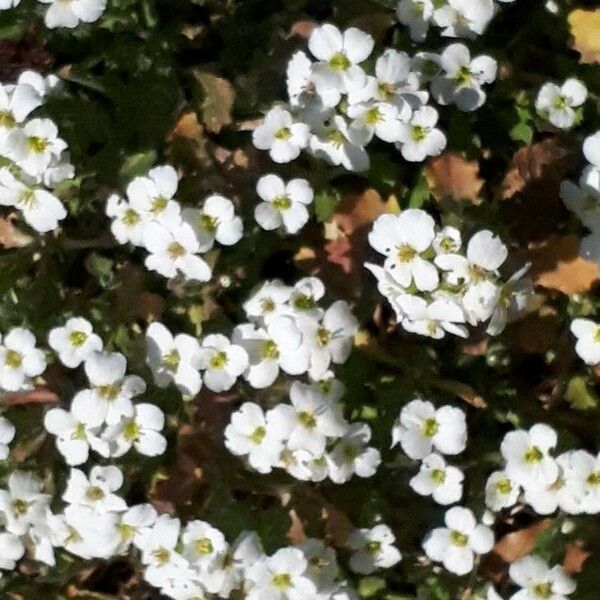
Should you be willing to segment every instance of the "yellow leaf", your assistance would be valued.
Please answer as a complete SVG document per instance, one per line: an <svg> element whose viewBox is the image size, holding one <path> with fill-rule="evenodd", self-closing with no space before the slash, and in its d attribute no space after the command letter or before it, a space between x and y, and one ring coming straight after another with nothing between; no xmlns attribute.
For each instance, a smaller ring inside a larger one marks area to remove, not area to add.
<svg viewBox="0 0 600 600"><path fill-rule="evenodd" d="M580 62L585 63L600 63L600 9L590 10L577 9L571 12L568 17L571 33L574 39L572 47L581 54Z"/></svg>

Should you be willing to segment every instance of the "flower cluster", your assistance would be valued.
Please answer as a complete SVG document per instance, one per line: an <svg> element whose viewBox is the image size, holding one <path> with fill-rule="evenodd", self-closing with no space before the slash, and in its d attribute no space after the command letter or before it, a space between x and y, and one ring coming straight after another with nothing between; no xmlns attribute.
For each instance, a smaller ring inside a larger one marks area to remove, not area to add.
<svg viewBox="0 0 600 600"><path fill-rule="evenodd" d="M355 530L349 535L348 545L353 552L348 565L354 572L367 575L372 573L381 568L389 568L401 561L401 553L394 545L395 537L388 525L379 524L370 529L366 528Z"/></svg>
<svg viewBox="0 0 600 600"><path fill-rule="evenodd" d="M259 405L251 402L244 403L239 410L232 414L230 423L225 430L225 444L231 453L245 458L252 468L261 473L270 473L274 467L284 469L294 478L305 481L322 481L328 478L338 484L346 483L354 474L364 478L374 475L381 461L380 452L376 449L368 446L371 436L371 431L368 425L362 422L348 423L344 417L339 401L344 391L341 383L333 378L312 384L293 382L290 391L290 404L279 404L265 413Z"/></svg>
<svg viewBox="0 0 600 600"><path fill-rule="evenodd" d="M233 202L219 195L212 195L204 201L202 208L183 208L175 198L178 187L178 176L174 169L169 165L152 168L146 176L135 178L127 187L125 200L114 194L107 200L106 213L112 219L111 230L118 243L144 247L148 253L145 262L147 268L169 279L181 275L184 279L202 282L208 281L212 275L211 268L200 255L211 250L216 242L228 246L238 243L243 233L242 219L235 215Z"/></svg>
<svg viewBox="0 0 600 600"><path fill-rule="evenodd" d="M466 448L467 432L465 414L460 409L450 406L443 406L436 409L431 402L418 399L414 399L403 408L392 430L392 447L399 443L404 452L412 459L422 461L419 472L410 480L409 485L414 491L423 496L431 496L436 503L446 505L458 502L462 496L464 475L459 468L448 465L442 455L458 455Z"/></svg>
<svg viewBox="0 0 600 600"><path fill-rule="evenodd" d="M426 39L431 25L441 29L441 35L445 37L473 39L483 34L498 9L498 5L492 0L400 0L396 13L399 21L409 28L410 37L415 42L421 42ZM506 4L515 0L497 0Z"/></svg>
<svg viewBox="0 0 600 600"><path fill-rule="evenodd" d="M594 134L587 137L583 143L583 153L588 163L582 172L577 184L571 181L562 181L560 193L564 205L576 215L590 232L582 240L580 250L581 255L587 259L595 262L600 265L600 130Z"/></svg>
<svg viewBox="0 0 600 600"><path fill-rule="evenodd" d="M59 137L57 125L50 119L32 115L44 102L45 97L57 83L57 79L51 76L45 79L37 73L25 70L14 84L0 84L0 205L12 207L19 210L26 223L38 232L43 233L53 230L67 215L66 210L54 191L57 185L74 177L73 166L68 162L67 143Z"/></svg>
<svg viewBox="0 0 600 600"><path fill-rule="evenodd" d="M553 83L547 83L542 86L538 93L535 104L538 115L550 122L553 126L562 129L570 129L575 123L578 116L577 109L585 103L588 93L586 86L580 81L573 78L568 79L560 86Z"/></svg>
<svg viewBox="0 0 600 600"><path fill-rule="evenodd" d="M107 4L106 0L37 0L41 3L49 5L45 13L44 20L46 27L51 29L62 27L73 29L81 23L92 23L98 20L104 12ZM0 11L11 9L19 5L22 0L0 0Z"/></svg>
<svg viewBox="0 0 600 600"><path fill-rule="evenodd" d="M46 413L44 423L46 430L56 437L56 446L68 464L73 466L85 463L89 456L90 448L104 458L124 456L132 447L140 454L147 456L158 456L166 450L166 440L160 433L164 426L164 413L156 406L149 403L134 403L134 399L145 392L146 385L143 379L135 375L126 375L127 361L121 353L104 351L101 339L93 333L91 324L83 318L75 317L68 320L66 324L50 331L49 343L65 367L74 368L83 363L85 373L89 382L89 388L78 391L72 400L69 409L53 408Z"/></svg>
<svg viewBox="0 0 600 600"><path fill-rule="evenodd" d="M44 372L46 368L46 358L44 352L36 347L36 340L34 335L27 329L20 327L15 327L6 334L3 340L0 335L0 390L11 392L27 390L33 388L33 379Z"/></svg>
<svg viewBox="0 0 600 600"><path fill-rule="evenodd" d="M527 266L505 280L498 273L508 254L506 246L491 231L483 230L473 234L463 252L461 233L454 227L438 228L430 215L421 209L408 209L397 215L383 214L375 222L369 236L371 246L386 257L383 267L370 263L364 263L377 279L379 291L387 298L395 313L398 321L405 330L438 339L444 337L447 332L463 337L468 335L467 324L474 325L487 322L487 332L494 335L502 331L509 319L513 319L527 310L532 291L531 283L523 277Z"/></svg>
<svg viewBox="0 0 600 600"><path fill-rule="evenodd" d="M488 479L486 486L486 505L493 512L512 507L520 500L532 507L535 512L542 515L552 514L559 508L564 512L570 514L597 514L600 510L600 457L596 457L584 450L569 450L554 458L550 453L557 443L557 435L553 428L545 424L535 424L528 430L516 430L506 434L501 445L501 452L505 462L503 469L492 474Z"/></svg>

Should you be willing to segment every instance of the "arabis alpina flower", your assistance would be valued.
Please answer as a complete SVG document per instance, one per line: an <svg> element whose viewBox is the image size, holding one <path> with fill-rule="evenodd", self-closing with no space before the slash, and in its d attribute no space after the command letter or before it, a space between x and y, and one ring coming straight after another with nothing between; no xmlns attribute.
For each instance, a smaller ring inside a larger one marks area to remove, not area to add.
<svg viewBox="0 0 600 600"><path fill-rule="evenodd" d="M88 403L90 412L101 414L108 425L117 424L123 416L128 417L132 416L133 410L132 398L145 392L146 385L143 379L135 375L126 375L126 359L121 353L92 352L85 362L84 368L92 389L79 392L78 396Z"/></svg>
<svg viewBox="0 0 600 600"><path fill-rule="evenodd" d="M63 0L41 0L39 1L50 5L46 12L44 22L49 29L61 27L70 28L75 28L80 22L91 23L97 21L103 13L106 7L106 0L70 0L66 2Z"/></svg>
<svg viewBox="0 0 600 600"><path fill-rule="evenodd" d="M14 569L18 560L23 557L25 550L23 543L20 538L11 533L0 533L0 570L6 570L10 571Z"/></svg>
<svg viewBox="0 0 600 600"><path fill-rule="evenodd" d="M383 523L370 529L359 529L354 531L349 535L348 544L353 551L350 561L350 567L354 572L362 574L369 574L374 572L380 568L388 568L401 561L401 555L397 548L393 545L395 541L395 536L389 527Z"/></svg>
<svg viewBox="0 0 600 600"><path fill-rule="evenodd" d="M269 412L268 422L288 440L287 445L290 450L305 450L318 457L324 453L328 437L341 437L348 431L348 425L344 419L338 407L329 405L318 392L310 386L295 381L290 388L290 397L291 405L279 404Z"/></svg>
<svg viewBox="0 0 600 600"><path fill-rule="evenodd" d="M167 278L172 278L180 274L186 279L203 282L209 280L212 274L210 267L201 257L196 255L199 250L199 244L193 229L189 224L173 220L166 223L150 222L144 227L143 236L143 244L149 253L145 260L145 264L147 268Z"/></svg>
<svg viewBox="0 0 600 600"><path fill-rule="evenodd" d="M343 437L336 442L334 447L326 456L331 480L339 484L345 483L355 474L364 479L374 475L381 461L381 455L377 449L367 446L371 438L371 428L365 423L353 423Z"/></svg>
<svg viewBox="0 0 600 600"><path fill-rule="evenodd" d="M586 451L580 450L568 452L568 466L564 469L567 486L573 482L575 490L578 486L581 490L579 498L581 510L589 514L596 514L600 512L600 455L595 456ZM562 462L558 463L562 466Z"/></svg>
<svg viewBox="0 0 600 600"><path fill-rule="evenodd" d="M206 252L212 249L215 239L220 245L229 246L236 244L243 235L243 224L241 218L235 215L234 206L231 200L216 194L208 197L204 202L201 209L187 208L182 211L182 219L191 225L196 235L199 245L199 252Z"/></svg>
<svg viewBox="0 0 600 600"><path fill-rule="evenodd" d="M274 106L266 115L263 121L253 132L253 142L256 148L263 150L269 150L269 154L272 160L277 163L287 163L297 158L302 150L308 146L310 132L309 127L305 123L295 122L291 114L281 106Z"/></svg>
<svg viewBox="0 0 600 600"><path fill-rule="evenodd" d="M307 538L299 545L299 549L303 552L308 564L306 574L313 581L317 587L318 591L322 591L327 594L335 587L335 580L338 575L338 567L336 553L334 549L328 546L320 539Z"/></svg>
<svg viewBox="0 0 600 600"><path fill-rule="evenodd" d="M26 329L17 327L10 330L4 338L0 346L0 388L10 392L32 388L31 378L42 374L46 367L46 362L44 352L35 347L36 341L34 335Z"/></svg>
<svg viewBox="0 0 600 600"><path fill-rule="evenodd" d="M354 88L361 87L365 81L364 71L358 65L368 58L374 46L374 41L371 36L356 28L350 28L342 33L336 26L325 24L315 29L310 36L308 44L309 50L318 61L312 67L312 79L315 84L317 91L334 89L342 93L347 93Z"/></svg>
<svg viewBox="0 0 600 600"><path fill-rule="evenodd" d="M246 456L251 467L261 473L269 473L277 462L283 447L282 440L285 434L272 424L265 416L262 410L257 404L246 402L232 415L230 424L225 428L225 444L231 453L240 456Z"/></svg>
<svg viewBox="0 0 600 600"><path fill-rule="evenodd" d="M7 419L1 416L0 417L0 460L4 460L8 457L9 451L9 445L12 441L14 439L16 430L13 424Z"/></svg>
<svg viewBox="0 0 600 600"><path fill-rule="evenodd" d="M325 293L325 288L321 280L315 277L306 277L297 281L290 292L290 296L288 300L289 307L294 315L298 316L301 320L308 319L321 319L323 315L323 309L318 306L318 301L322 299Z"/></svg>
<svg viewBox="0 0 600 600"><path fill-rule="evenodd" d="M399 21L409 28L410 38L415 42L420 42L424 41L427 35L434 8L434 2L431 0L401 0L397 7L396 13Z"/></svg>
<svg viewBox="0 0 600 600"><path fill-rule="evenodd" d="M584 225L593 231L597 230L600 226L599 210L600 208L600 169L589 164L583 171L578 181L578 185L571 181L565 181L561 182L560 195L566 207L577 215Z"/></svg>
<svg viewBox="0 0 600 600"><path fill-rule="evenodd" d="M61 201L51 193L35 185L27 185L15 177L6 166L0 169L0 204L6 206L14 206L20 210L25 220L32 228L41 233L45 233L56 229L60 220L66 217L67 213Z"/></svg>
<svg viewBox="0 0 600 600"><path fill-rule="evenodd" d="M164 427L165 421L164 413L155 405L147 403L134 404L134 415L122 417L119 423L106 428L103 438L116 447L111 449L111 456L118 457L126 453L133 447L140 454L152 457L161 455L165 452L167 445L166 440L161 433Z"/></svg>
<svg viewBox="0 0 600 600"><path fill-rule="evenodd" d="M384 267L402 287L408 287L413 281L418 290L431 291L438 287L439 279L438 272L434 265L422 256L431 246L435 236L433 219L425 211L418 209L407 209L396 216L387 214L377 218L369 235L369 244L386 257Z"/></svg>
<svg viewBox="0 0 600 600"><path fill-rule="evenodd" d="M454 104L462 111L473 111L482 106L486 98L486 93L480 88L484 84L492 83L496 79L497 63L493 58L484 55L476 57L472 61L468 48L462 44L452 44L443 51L440 57L440 62L445 74L435 78L431 85L431 92L437 102L443 105Z"/></svg>
<svg viewBox="0 0 600 600"><path fill-rule="evenodd" d="M221 334L212 334L204 337L200 350L199 367L204 370L204 382L210 391L219 392L229 390L234 384L236 380L247 368L249 364L249 358L245 349L238 345L232 344L228 338Z"/></svg>
<svg viewBox="0 0 600 600"><path fill-rule="evenodd" d="M446 226L437 233L433 241L432 245L437 255L443 254L456 253L462 248L462 237L459 230L450 226Z"/></svg>
<svg viewBox="0 0 600 600"><path fill-rule="evenodd" d="M125 553L129 548L131 544L136 542L141 534L153 525L157 518L157 512L151 504L141 504L133 506L123 513L119 514L119 520L117 525L120 541L115 551L116 554Z"/></svg>
<svg viewBox="0 0 600 600"><path fill-rule="evenodd" d="M67 486L62 498L67 503L90 507L100 514L110 512L120 512L126 510L127 506L124 500L113 492L120 489L123 483L123 474L117 467L111 466L104 467L96 466L90 470L89 479L81 469L71 469Z"/></svg>
<svg viewBox="0 0 600 600"><path fill-rule="evenodd" d="M204 521L195 520L187 523L182 535L183 551L184 557L201 570L213 568L217 560L227 549L227 544L222 533Z"/></svg>
<svg viewBox="0 0 600 600"><path fill-rule="evenodd" d="M142 217L143 221L177 222L180 212L180 207L174 197L178 187L178 176L174 168L168 165L152 168L146 176L134 178L127 187L127 195L131 208Z"/></svg>
<svg viewBox="0 0 600 600"><path fill-rule="evenodd" d="M106 209L107 216L111 217L111 231L116 240L121 244L131 243L136 246L141 246L143 242L143 231L148 219L147 214L140 212L132 207L128 201L113 193L107 200Z"/></svg>
<svg viewBox="0 0 600 600"><path fill-rule="evenodd" d="M485 488L485 502L487 507L492 511L497 512L505 508L512 507L517 502L521 489L519 485L510 479L504 471L496 471L488 477Z"/></svg>
<svg viewBox="0 0 600 600"><path fill-rule="evenodd" d="M184 395L194 396L200 391L202 380L199 372L200 366L200 344L194 337L183 333L173 336L163 324L156 322L149 324L146 333L147 361L152 371L155 383L162 388L167 387L172 381Z"/></svg>
<svg viewBox="0 0 600 600"><path fill-rule="evenodd" d="M448 37L457 37L473 39L477 35L481 35L494 15L495 7L493 0L447 0L443 6L434 10L433 19L436 25L443 28L441 35Z"/></svg>
<svg viewBox="0 0 600 600"><path fill-rule="evenodd" d="M447 505L459 501L462 496L464 475L459 468L447 465L443 457L437 454L433 453L423 459L419 473L410 480L409 485L414 491L423 496L431 496L437 504Z"/></svg>
<svg viewBox="0 0 600 600"><path fill-rule="evenodd" d="M260 561L247 570L247 576L252 584L247 594L247 600L263 600L267 598L275 600L302 600L316 596L316 588L313 582L306 576L307 561L300 549L293 548L282 548L271 556Z"/></svg>
<svg viewBox="0 0 600 600"><path fill-rule="evenodd" d="M109 446L107 442L99 438L100 428L104 420L104 411L98 410L89 410L96 404L90 405L88 395L80 393L73 398L70 411L66 411L60 408L55 408L48 411L45 416L44 425L47 431L56 436L56 446L69 465L74 466L82 464L87 461L90 446L103 457L109 457Z"/></svg>
<svg viewBox="0 0 600 600"><path fill-rule="evenodd" d="M440 297L429 303L423 298L410 295L402 295L396 302L404 314L402 321L403 328L410 332L438 339L444 338L446 331L464 338L468 337L468 332L464 324L466 320L464 312L459 304L446 297Z"/></svg>
<svg viewBox="0 0 600 600"><path fill-rule="evenodd" d="M9 478L6 490L0 490L0 509L6 529L11 533L17 535L25 535L30 527L45 521L51 497L42 493L42 485L40 480L32 473L21 471L14 471Z"/></svg>
<svg viewBox="0 0 600 600"><path fill-rule="evenodd" d="M578 318L571 323L571 331L577 339L575 348L577 353L584 362L589 365L595 365L600 363L600 325L589 319Z"/></svg>
<svg viewBox="0 0 600 600"><path fill-rule="evenodd" d="M66 321L64 326L55 328L50 331L48 338L48 343L53 350L58 353L60 361L66 366L70 368L75 368L88 358L91 353L102 350L103 344L99 336L93 333L93 329L91 323L85 319L80 317L72 317Z"/></svg>
<svg viewBox="0 0 600 600"><path fill-rule="evenodd" d="M437 156L445 149L447 140L445 134L435 127L438 120L438 112L432 107L426 105L414 112L409 123L401 125L399 141L401 153L405 160L412 162L421 162L428 156Z"/></svg>
<svg viewBox="0 0 600 600"><path fill-rule="evenodd" d="M583 145L583 152L585 157L595 168L600 169L600 131L597 132L585 138Z"/></svg>
<svg viewBox="0 0 600 600"><path fill-rule="evenodd" d="M549 451L556 446L557 440L556 432L546 424L535 424L529 431L519 430L510 432L505 435L501 445L501 451L506 463L505 471L512 480L525 487L532 485L544 486L552 484L556 479L559 471L555 460L549 455Z"/></svg>
<svg viewBox="0 0 600 600"><path fill-rule="evenodd" d="M287 234L295 234L305 225L309 217L307 206L312 203L314 194L310 184L305 179L292 179L286 184L279 176L272 174L268 174L259 179L257 185L257 193L263 201L255 207L254 215L256 220L263 229L272 230L282 227Z"/></svg>
<svg viewBox="0 0 600 600"><path fill-rule="evenodd" d="M474 554L480 555L488 553L494 546L494 535L491 529L483 525L478 524L471 510L461 507L454 507L445 512L445 527L432 530L428 535L423 543L423 547L428 557L433 561L442 562L447 570L458 575L464 575L472 571L474 564Z"/></svg>
<svg viewBox="0 0 600 600"><path fill-rule="evenodd" d="M292 288L277 280L263 282L258 289L253 292L243 305L244 310L249 319L261 319L267 324L271 318L276 317L282 312L292 293Z"/></svg>
<svg viewBox="0 0 600 600"><path fill-rule="evenodd" d="M569 129L574 125L576 114L575 109L585 103L588 94L587 89L583 83L576 79L572 78L566 80L560 87L552 83L547 83L543 85L538 94L535 104L538 113L556 127L562 129Z"/></svg>
<svg viewBox="0 0 600 600"><path fill-rule="evenodd" d="M511 596L510 600L538 600L547 598L553 600L567 600L567 596L574 592L576 588L576 584L566 573L559 564L551 568L539 557L530 555L520 559L510 565L509 572L511 579L522 589Z"/></svg>
<svg viewBox="0 0 600 600"><path fill-rule="evenodd" d="M443 406L436 409L431 402L415 399L407 404L402 410L398 419L395 423L392 432L393 446L399 442L404 452L412 459L422 459L429 455L434 448L442 454L453 455L461 453L466 447L467 432L464 411L450 406Z"/></svg>

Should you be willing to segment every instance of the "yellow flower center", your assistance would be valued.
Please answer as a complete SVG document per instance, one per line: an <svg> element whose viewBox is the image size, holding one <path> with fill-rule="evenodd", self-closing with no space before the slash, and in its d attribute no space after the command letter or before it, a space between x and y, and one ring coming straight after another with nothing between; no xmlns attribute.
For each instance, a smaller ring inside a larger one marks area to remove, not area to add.
<svg viewBox="0 0 600 600"><path fill-rule="evenodd" d="M113 383L111 384L103 385L96 388L99 394L104 398L111 401L116 399L121 391L121 387L119 383Z"/></svg>
<svg viewBox="0 0 600 600"><path fill-rule="evenodd" d="M218 225L218 220L216 217L206 214L202 214L199 218L199 226L203 229L213 234L216 230Z"/></svg>
<svg viewBox="0 0 600 600"><path fill-rule="evenodd" d="M404 244L397 246L397 257L398 261L403 263L407 263L413 260L417 254L416 250L407 244Z"/></svg>
<svg viewBox="0 0 600 600"><path fill-rule="evenodd" d="M347 56L341 52L337 52L329 59L329 65L332 70L339 71L344 71L348 70L351 65L351 63Z"/></svg>
<svg viewBox="0 0 600 600"><path fill-rule="evenodd" d="M411 128L411 137L413 141L418 142L422 141L426 138L427 134L426 130L424 127L417 125L413 125Z"/></svg>
<svg viewBox="0 0 600 600"><path fill-rule="evenodd" d="M553 592L551 584L547 582L536 584L533 588L533 592L538 598L545 599L552 598Z"/></svg>
<svg viewBox="0 0 600 600"><path fill-rule="evenodd" d="M123 214L122 221L126 226L131 227L135 226L140 221L140 217L138 213L134 210L129 207Z"/></svg>
<svg viewBox="0 0 600 600"><path fill-rule="evenodd" d="M25 515L28 511L28 504L24 499L20 499L13 500L11 505L13 514L16 516L21 516Z"/></svg>
<svg viewBox="0 0 600 600"><path fill-rule="evenodd" d="M162 361L163 365L168 369L172 371L176 371L180 363L180 356L178 351L174 348L164 355L163 354Z"/></svg>
<svg viewBox="0 0 600 600"><path fill-rule="evenodd" d="M442 469L434 469L431 473L431 478L434 484L436 485L440 485L445 482L446 476L446 472Z"/></svg>
<svg viewBox="0 0 600 600"><path fill-rule="evenodd" d="M261 352L262 357L266 359L277 359L280 354L277 346L275 342L271 340L263 341Z"/></svg>
<svg viewBox="0 0 600 600"><path fill-rule="evenodd" d="M500 480L496 483L496 488L499 493L504 495L508 495L512 490L512 486L511 481L505 478Z"/></svg>
<svg viewBox="0 0 600 600"><path fill-rule="evenodd" d="M211 540L207 537L199 539L195 542L195 549L197 554L204 555L208 555L213 553L214 547Z"/></svg>
<svg viewBox="0 0 600 600"><path fill-rule="evenodd" d="M134 419L131 419L126 422L122 430L122 434L125 440L129 442L134 442L139 440L141 433L141 429L138 424Z"/></svg>
<svg viewBox="0 0 600 600"><path fill-rule="evenodd" d="M48 142L45 138L34 136L27 138L27 146L30 152L38 154L44 153L48 146Z"/></svg>
<svg viewBox="0 0 600 600"><path fill-rule="evenodd" d="M87 489L86 494L86 498L91 501L96 501L100 500L105 496L104 491L100 487L96 486L92 486Z"/></svg>
<svg viewBox="0 0 600 600"><path fill-rule="evenodd" d="M21 368L23 360L23 356L18 352L9 348L6 352L5 362L7 366L11 368L16 369Z"/></svg>
<svg viewBox="0 0 600 600"><path fill-rule="evenodd" d="M81 331L72 331L69 335L69 342L72 346L76 347L80 347L84 344L87 339L87 334Z"/></svg>
<svg viewBox="0 0 600 600"><path fill-rule="evenodd" d="M272 204L277 210L282 211L289 209L291 206L291 201L289 197L285 195L279 196L272 200Z"/></svg>
<svg viewBox="0 0 600 600"><path fill-rule="evenodd" d="M438 433L439 429L439 424L435 418L428 418L423 422L422 427L422 433L425 437L432 438Z"/></svg>
<svg viewBox="0 0 600 600"><path fill-rule="evenodd" d="M466 85L470 82L472 78L472 74L467 66L461 66L456 74L455 79L458 86L462 86Z"/></svg>
<svg viewBox="0 0 600 600"><path fill-rule="evenodd" d="M274 575L272 581L272 585L279 591L284 591L291 587L292 582L291 577L288 573L279 573Z"/></svg>
<svg viewBox="0 0 600 600"><path fill-rule="evenodd" d="M30 189L26 189L20 193L18 203L22 206L29 208L33 205L35 201L35 197L34 190Z"/></svg>
<svg viewBox="0 0 600 600"><path fill-rule="evenodd" d="M554 101L553 106L556 110L564 110L568 105L568 100L565 96L560 95L556 97Z"/></svg>
<svg viewBox="0 0 600 600"><path fill-rule="evenodd" d="M127 541L132 540L137 530L132 526L128 524L122 523L117 526L117 530L122 541Z"/></svg>
<svg viewBox="0 0 600 600"><path fill-rule="evenodd" d="M265 437L267 432L265 427L260 426L255 428L253 432L248 436L251 441L257 445L261 444Z"/></svg>
<svg viewBox="0 0 600 600"><path fill-rule="evenodd" d="M221 351L215 353L210 360L210 367L213 369L223 369L226 365L228 361L227 354Z"/></svg>
<svg viewBox="0 0 600 600"><path fill-rule="evenodd" d="M319 327L316 334L318 342L323 347L327 345L330 341L332 336L330 331L324 327Z"/></svg>
<svg viewBox="0 0 600 600"><path fill-rule="evenodd" d="M590 485L599 486L600 484L600 471L597 471L592 473L587 477L587 481Z"/></svg>
<svg viewBox="0 0 600 600"><path fill-rule="evenodd" d="M364 120L367 125L374 126L382 120L382 115L378 107L374 107L368 110L367 110L364 116Z"/></svg>
<svg viewBox="0 0 600 600"><path fill-rule="evenodd" d="M170 551L163 547L160 547L152 552L153 557L159 566L164 566L169 562L170 558Z"/></svg>
<svg viewBox="0 0 600 600"><path fill-rule="evenodd" d="M11 128L15 126L16 122L11 112L7 111L0 111L0 127Z"/></svg>
<svg viewBox="0 0 600 600"><path fill-rule="evenodd" d="M270 298L264 298L260 300L260 306L262 313L266 313L271 312L275 310L275 302Z"/></svg>
<svg viewBox="0 0 600 600"><path fill-rule="evenodd" d="M175 260L185 255L186 251L184 247L180 244L175 241L170 243L167 249L167 252L171 260Z"/></svg>
<svg viewBox="0 0 600 600"><path fill-rule="evenodd" d="M274 135L275 139L282 141L285 141L291 138L292 133L289 127L284 127L280 129Z"/></svg>
<svg viewBox="0 0 600 600"><path fill-rule="evenodd" d="M294 303L295 307L304 310L309 310L315 307L315 300L310 296L301 294L295 297Z"/></svg>
<svg viewBox="0 0 600 600"><path fill-rule="evenodd" d="M168 199L162 196L159 196L152 199L151 208L151 212L155 214L159 213L165 210L168 203Z"/></svg>
<svg viewBox="0 0 600 600"><path fill-rule="evenodd" d="M309 429L313 429L317 424L315 416L311 412L303 411L298 414L298 419L301 424L305 427Z"/></svg>
<svg viewBox="0 0 600 600"><path fill-rule="evenodd" d="M72 440L85 440L86 438L86 431L85 426L83 423L79 422L75 427L70 437L71 437Z"/></svg>
<svg viewBox="0 0 600 600"><path fill-rule="evenodd" d="M396 94L396 90L394 85L389 83L381 82L378 85L378 91L379 95L383 100L388 101L392 100Z"/></svg>
<svg viewBox="0 0 600 600"><path fill-rule="evenodd" d="M373 540L367 543L364 547L365 552L371 556L375 556L380 552L381 548L381 542Z"/></svg>
<svg viewBox="0 0 600 600"><path fill-rule="evenodd" d="M327 140L333 145L338 148L342 146L345 142L345 138L343 134L337 129L332 129L327 135Z"/></svg>
<svg viewBox="0 0 600 600"><path fill-rule="evenodd" d="M459 547L463 547L467 545L469 539L467 535L453 529L450 534L450 539L452 544Z"/></svg>
<svg viewBox="0 0 600 600"><path fill-rule="evenodd" d="M543 454L540 449L536 446L530 446L526 451L524 457L525 462L532 464L536 464L540 462L543 458Z"/></svg>

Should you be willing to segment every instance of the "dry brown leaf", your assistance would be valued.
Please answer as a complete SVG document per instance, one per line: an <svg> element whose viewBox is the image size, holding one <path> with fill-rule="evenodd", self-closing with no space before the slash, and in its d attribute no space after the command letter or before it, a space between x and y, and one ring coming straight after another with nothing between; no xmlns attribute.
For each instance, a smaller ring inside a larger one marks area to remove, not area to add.
<svg viewBox="0 0 600 600"><path fill-rule="evenodd" d="M551 519L542 519L529 527L509 533L502 537L496 544L493 551L502 558L506 563L512 563L531 553L534 548L536 541L538 535L548 527L549 527L552 521Z"/></svg>
<svg viewBox="0 0 600 600"><path fill-rule="evenodd" d="M344 195L335 212L333 219L344 233L349 236L362 227L369 225L380 215L389 212L379 193L374 188L368 188L358 192L353 191Z"/></svg>
<svg viewBox="0 0 600 600"><path fill-rule="evenodd" d="M13 222L16 217L17 216L13 213L4 218L0 218L0 247L7 249L24 247L30 243L33 239L32 237L24 233L14 226Z"/></svg>
<svg viewBox="0 0 600 600"><path fill-rule="evenodd" d="M45 388L36 388L32 390L22 392L7 394L2 401L2 406L10 406L30 404L50 404L57 403L59 399L58 395L49 389Z"/></svg>
<svg viewBox="0 0 600 600"><path fill-rule="evenodd" d="M458 381L443 379L432 380L433 386L441 390L455 395L472 406L479 409L488 407L484 398L475 391L472 387L467 384L462 383Z"/></svg>
<svg viewBox="0 0 600 600"><path fill-rule="evenodd" d="M582 571L585 561L593 554L585 550L583 542L578 540L577 542L567 544L563 565L564 570L571 575Z"/></svg>
<svg viewBox="0 0 600 600"><path fill-rule="evenodd" d="M573 39L572 47L581 54L580 63L600 63L600 9L590 10L577 9L571 12L568 17L568 21Z"/></svg>
<svg viewBox="0 0 600 600"><path fill-rule="evenodd" d="M204 71L195 71L194 76L197 82L201 92L201 104L200 108L202 116L202 120L210 132L219 133L222 127L232 123L232 118L231 114L235 98L235 92L233 87L229 81L212 73Z"/></svg>
<svg viewBox="0 0 600 600"><path fill-rule="evenodd" d="M589 292L600 279L600 272L597 264L580 257L579 252L580 239L576 236L572 235L561 236L553 235L544 243L529 251L528 258L531 262L532 266L530 274L535 284L548 289L556 290L568 295L583 293Z"/></svg>
<svg viewBox="0 0 600 600"><path fill-rule="evenodd" d="M296 545L302 543L306 537L302 521L295 510L291 509L289 513L291 524L286 534L286 538L288 539L290 543Z"/></svg>
<svg viewBox="0 0 600 600"><path fill-rule="evenodd" d="M302 20L294 23L290 30L290 36L297 36L307 41L311 34L318 24L316 21L310 20Z"/></svg>
<svg viewBox="0 0 600 600"><path fill-rule="evenodd" d="M479 178L479 165L477 161L468 161L457 153L448 152L431 159L425 167L425 175L432 194L440 202L449 199L455 201L468 201L474 204L480 204L482 200L479 195L485 182Z"/></svg>

